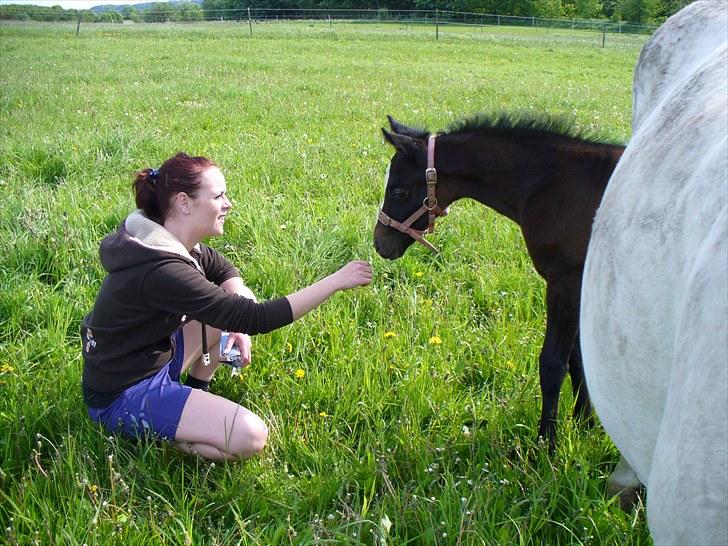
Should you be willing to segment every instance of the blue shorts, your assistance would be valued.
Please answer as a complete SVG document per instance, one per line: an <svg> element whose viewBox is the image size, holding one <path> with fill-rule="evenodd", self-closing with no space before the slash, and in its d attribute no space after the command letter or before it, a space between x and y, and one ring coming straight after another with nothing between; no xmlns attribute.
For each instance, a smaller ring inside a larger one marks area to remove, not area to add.
<svg viewBox="0 0 728 546"><path fill-rule="evenodd" d="M88 408L88 412L92 420L102 424L110 432L133 438L148 436L156 439L174 440L181 415L192 388L179 382L184 358L184 339L181 327L172 335L173 355L169 362L154 375L147 378L123 391L111 405L105 408Z"/></svg>

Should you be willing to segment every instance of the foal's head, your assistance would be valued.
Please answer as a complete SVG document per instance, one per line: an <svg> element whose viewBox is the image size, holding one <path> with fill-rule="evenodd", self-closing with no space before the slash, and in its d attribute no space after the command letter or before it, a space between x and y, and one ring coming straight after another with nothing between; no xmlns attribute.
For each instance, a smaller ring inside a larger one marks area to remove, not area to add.
<svg viewBox="0 0 728 546"><path fill-rule="evenodd" d="M406 127L388 116L392 132L382 129L386 141L395 148L395 153L391 160L385 176L385 192L382 211L392 219L403 222L422 206L427 194L425 175L427 164L427 140L429 133L423 130ZM408 247L414 242L413 238L378 221L374 233L374 243L377 251L383 258L396 259L402 256ZM426 230L428 223L427 216L423 215L412 224L413 228L420 231Z"/></svg>

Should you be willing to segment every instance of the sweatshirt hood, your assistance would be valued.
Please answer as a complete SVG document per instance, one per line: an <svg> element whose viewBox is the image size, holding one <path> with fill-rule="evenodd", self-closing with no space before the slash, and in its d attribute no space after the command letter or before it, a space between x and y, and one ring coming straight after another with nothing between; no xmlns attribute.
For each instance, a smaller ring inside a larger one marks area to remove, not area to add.
<svg viewBox="0 0 728 546"><path fill-rule="evenodd" d="M165 258L183 259L193 264L199 271L203 270L197 261L177 238L160 224L150 219L140 210L136 210L129 215L116 232L105 237L101 242L99 252L102 265L110 273ZM192 249L199 251L199 244Z"/></svg>

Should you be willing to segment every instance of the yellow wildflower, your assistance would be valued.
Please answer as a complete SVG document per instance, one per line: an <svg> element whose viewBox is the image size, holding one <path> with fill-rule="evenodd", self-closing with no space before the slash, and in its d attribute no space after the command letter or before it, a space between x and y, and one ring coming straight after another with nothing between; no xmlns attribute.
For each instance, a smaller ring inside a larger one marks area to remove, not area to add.
<svg viewBox="0 0 728 546"><path fill-rule="evenodd" d="M428 342L430 343L428 344L438 345L442 344L442 341L440 337L436 335L430 337Z"/></svg>
<svg viewBox="0 0 728 546"><path fill-rule="evenodd" d="M294 375L297 379L301 379L305 376L305 372L304 370L299 368L295 371Z"/></svg>
<svg viewBox="0 0 728 546"><path fill-rule="evenodd" d="M417 276L418 278L423 276L424 274L423 272L419 271L418 270L415 274L416 278Z"/></svg>
<svg viewBox="0 0 728 546"><path fill-rule="evenodd" d="M98 486L96 485L91 485L89 488L91 495L96 495L98 491Z"/></svg>
<svg viewBox="0 0 728 546"><path fill-rule="evenodd" d="M325 411L321 411L319 414L320 417L327 417L328 415Z"/></svg>
<svg viewBox="0 0 728 546"><path fill-rule="evenodd" d="M386 339L394 337L398 334L392 331L388 331L383 334L383 337Z"/></svg>
<svg viewBox="0 0 728 546"><path fill-rule="evenodd" d="M11 373L11 375L14 371L14 368L8 364L7 363L3 363L0 367L0 373Z"/></svg>
<svg viewBox="0 0 728 546"><path fill-rule="evenodd" d="M508 360L506 364L507 368L510 370L514 370L516 369L516 365L512 360Z"/></svg>
<svg viewBox="0 0 728 546"><path fill-rule="evenodd" d="M291 343L287 343L286 348L288 353L292 352L293 348Z"/></svg>

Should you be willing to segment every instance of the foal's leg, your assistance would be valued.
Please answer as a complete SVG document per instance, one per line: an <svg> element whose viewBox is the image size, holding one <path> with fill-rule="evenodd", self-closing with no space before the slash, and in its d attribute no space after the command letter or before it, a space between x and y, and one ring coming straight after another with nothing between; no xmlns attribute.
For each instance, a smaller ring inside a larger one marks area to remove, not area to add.
<svg viewBox="0 0 728 546"><path fill-rule="evenodd" d="M539 437L548 439L550 451L555 448L556 438L556 426L560 391L567 368L567 364L575 341L578 325L578 308L579 302L578 287L578 275L563 276L556 282L547 282L547 322L545 338L539 361L539 369L542 398L542 410L539 428Z"/></svg>
<svg viewBox="0 0 728 546"><path fill-rule="evenodd" d="M568 372L571 378L572 389L575 399L574 418L589 427L593 426L594 422L590 400L584 373L579 334L577 333L573 348L570 355Z"/></svg>

